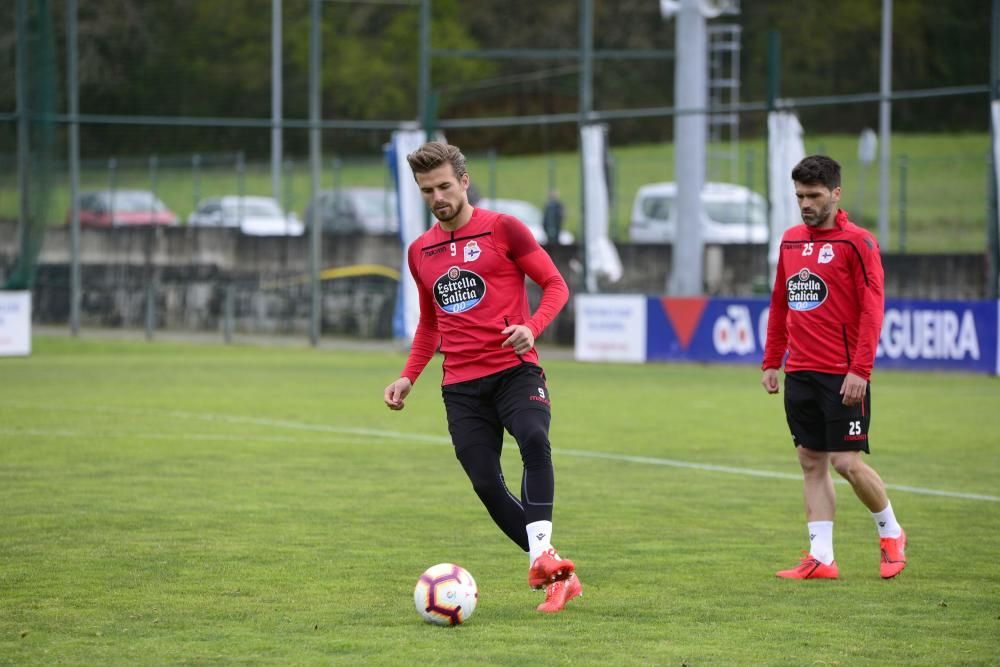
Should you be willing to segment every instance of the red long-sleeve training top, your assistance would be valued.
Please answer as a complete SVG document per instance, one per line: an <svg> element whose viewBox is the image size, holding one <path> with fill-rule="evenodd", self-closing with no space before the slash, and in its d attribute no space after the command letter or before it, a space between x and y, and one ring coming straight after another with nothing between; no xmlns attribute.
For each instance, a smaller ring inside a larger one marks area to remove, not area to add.
<svg viewBox="0 0 1000 667"><path fill-rule="evenodd" d="M804 224L790 228L783 235L769 314L766 343L762 369L780 368L787 349L786 371L808 370L842 375L850 372L870 380L884 314L883 271L878 244L869 232L849 221L845 211L837 210L834 228L827 230L813 229Z"/></svg>
<svg viewBox="0 0 1000 667"><path fill-rule="evenodd" d="M443 230L438 222L409 246L408 253L409 268L418 287L420 315L407 363L401 375L414 383L439 346L443 354L443 384L447 385L479 378L507 369L525 361L537 363L538 355L534 348L519 357L510 346L500 347L508 336L500 332L509 325L526 324L536 338L555 317L568 300L568 288L548 254L541 248L528 228L514 217L476 208L470 220L454 232ZM541 300L535 314L530 313L525 282L526 275L543 288Z"/></svg>

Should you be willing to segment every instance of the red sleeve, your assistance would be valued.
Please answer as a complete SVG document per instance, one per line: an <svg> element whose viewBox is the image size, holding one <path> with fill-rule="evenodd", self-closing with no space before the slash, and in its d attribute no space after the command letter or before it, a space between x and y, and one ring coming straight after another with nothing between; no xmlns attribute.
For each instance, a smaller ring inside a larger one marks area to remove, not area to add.
<svg viewBox="0 0 1000 667"><path fill-rule="evenodd" d="M787 315L788 311L786 278L783 262L783 254L779 252L775 281L772 293L767 328L765 350L762 365L762 370L771 369L781 369L787 348Z"/></svg>
<svg viewBox="0 0 1000 667"><path fill-rule="evenodd" d="M437 315L433 297L421 283L418 277L418 270L416 264L417 251L414 243L410 248L408 254L409 269L418 290L420 315L406 364L400 377L407 377L414 384L436 351L440 343L440 337L437 326Z"/></svg>
<svg viewBox="0 0 1000 667"><path fill-rule="evenodd" d="M525 274L542 288L542 295L538 308L526 323L536 338L551 323L568 300L569 294L568 286L546 251L540 246L527 226L511 216L501 216L498 227L503 233L512 258Z"/></svg>
<svg viewBox="0 0 1000 667"><path fill-rule="evenodd" d="M854 272L855 284L860 310L857 347L852 353L849 371L866 379L870 379L874 363L884 315L884 272L877 243L870 234L866 234L854 243L860 255L858 270Z"/></svg>

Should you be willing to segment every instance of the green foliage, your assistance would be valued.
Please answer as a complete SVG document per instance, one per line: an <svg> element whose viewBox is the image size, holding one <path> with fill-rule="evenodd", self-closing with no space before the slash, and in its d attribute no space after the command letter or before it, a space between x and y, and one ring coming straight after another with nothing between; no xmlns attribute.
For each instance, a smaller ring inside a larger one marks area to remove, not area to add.
<svg viewBox="0 0 1000 667"><path fill-rule="evenodd" d="M32 358L6 360L0 391L0 502L5 520L0 554L0 661L16 664L470 664L991 664L997 656L998 585L992 556L1000 547L998 503L890 490L894 508L911 537L909 568L895 581L879 580L876 530L866 511L841 484L835 546L843 579L835 582L794 582L774 579L773 571L792 564L806 541L799 482L623 460L618 455L691 462L798 475L778 397L765 396L752 367L545 363L555 407L552 435L557 478L556 545L577 561L586 595L554 618L533 611L540 598L525 586L526 558L493 527L449 449L434 363L398 415L382 406L382 389L398 372L404 357L394 352L39 338ZM1000 389L991 377L875 372L872 463L889 484L994 495L1000 470ZM478 610L467 626L448 630L422 624L412 608L412 587L423 568L440 561L456 561L471 570L481 588ZM513 442L503 456L512 485L521 477Z"/></svg>
<svg viewBox="0 0 1000 667"><path fill-rule="evenodd" d="M173 0L165 3L134 0L80 0L78 21L81 112L92 114L270 118L270 0ZM769 33L781 36L780 94L787 98L870 92L878 89L881 3L864 0L789 5L777 0L758 0L741 4L741 15L716 19L742 28L741 100L762 102L767 95ZM322 2L323 117L342 119L415 119L419 55L418 2ZM939 3L904 0L894 2L893 89L912 90L957 85L985 85L990 79L990 10L982 0L951 0L944 12ZM440 110L446 118L572 112L579 110L579 62L568 60L434 58L433 85L445 89ZM432 38L435 48L575 48L580 44L579 2L542 3L525 0L432 1ZM596 59L593 67L595 107L602 110L671 106L674 98L673 60ZM175 149L208 151L207 143L238 137L249 153L267 150L268 132L161 127L154 133L119 126L85 125L82 135L84 154L101 149L121 155ZM661 18L657 3L645 0L594 1L594 43L596 49L673 49L676 23ZM986 130L985 94L894 103L894 128L907 132ZM308 0L283 2L285 116L305 119L308 109ZM807 113L811 130L826 133L853 133L876 123L877 104L817 108ZM618 135L629 142L658 141L670 127L669 118L619 124ZM524 136L518 128L495 128L474 133L505 150L539 144L537 138ZM0 65L0 110L15 109L13 55ZM13 51L15 2L0 3L0 47ZM552 148L575 145L571 123L552 128ZM61 52L65 44L64 3L54 3L55 42ZM761 130L761 114L745 114L742 132ZM305 144L303 137L290 132L288 142Z"/></svg>

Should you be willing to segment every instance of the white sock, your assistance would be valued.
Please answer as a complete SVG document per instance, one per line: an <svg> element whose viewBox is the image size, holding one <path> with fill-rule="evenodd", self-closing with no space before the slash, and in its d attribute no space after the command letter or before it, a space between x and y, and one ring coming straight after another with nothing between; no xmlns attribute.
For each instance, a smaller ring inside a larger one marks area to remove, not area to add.
<svg viewBox="0 0 1000 667"><path fill-rule="evenodd" d="M529 545L529 566L534 563L535 559L551 547L552 521L536 521L526 525L526 529Z"/></svg>
<svg viewBox="0 0 1000 667"><path fill-rule="evenodd" d="M883 511L872 514L876 524L880 538L898 538L901 534L902 530L895 517L891 504L890 502Z"/></svg>
<svg viewBox="0 0 1000 667"><path fill-rule="evenodd" d="M833 521L815 521L807 523L810 540L810 554L817 560L826 565L828 565L834 561L833 540Z"/></svg>

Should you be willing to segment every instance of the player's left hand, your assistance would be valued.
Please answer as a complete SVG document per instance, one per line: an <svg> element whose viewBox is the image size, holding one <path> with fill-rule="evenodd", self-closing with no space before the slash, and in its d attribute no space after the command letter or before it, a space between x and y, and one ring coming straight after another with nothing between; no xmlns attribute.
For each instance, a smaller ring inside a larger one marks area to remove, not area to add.
<svg viewBox="0 0 1000 667"><path fill-rule="evenodd" d="M529 327L525 325L509 325L500 332L509 337L503 342L502 347L511 346L517 355L523 355L532 349L534 345L534 336Z"/></svg>
<svg viewBox="0 0 1000 667"><path fill-rule="evenodd" d="M863 378L853 373L848 372L845 377L840 390L843 405L848 406L859 405L864 398L867 390L867 381Z"/></svg>

